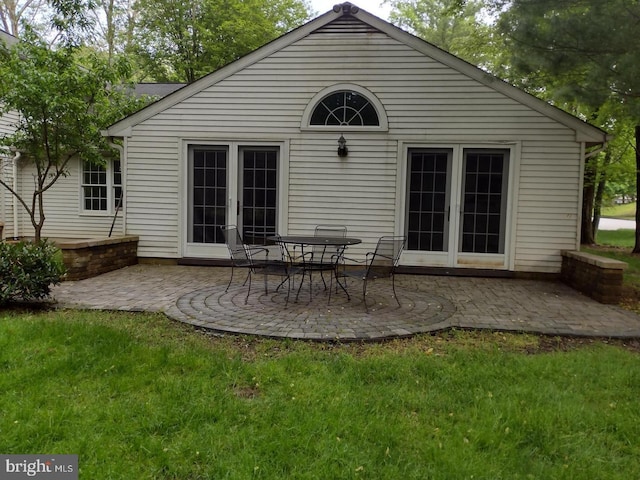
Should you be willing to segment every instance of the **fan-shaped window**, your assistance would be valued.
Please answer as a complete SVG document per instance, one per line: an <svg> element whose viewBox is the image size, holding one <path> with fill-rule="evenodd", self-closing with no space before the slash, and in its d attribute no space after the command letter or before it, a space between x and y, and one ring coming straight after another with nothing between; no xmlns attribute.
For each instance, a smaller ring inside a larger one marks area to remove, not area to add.
<svg viewBox="0 0 640 480"><path fill-rule="evenodd" d="M337 91L326 96L319 101L312 113L309 124L313 126L319 125L324 126L380 126L378 114L375 108L369 100L365 96L353 91Z"/></svg>

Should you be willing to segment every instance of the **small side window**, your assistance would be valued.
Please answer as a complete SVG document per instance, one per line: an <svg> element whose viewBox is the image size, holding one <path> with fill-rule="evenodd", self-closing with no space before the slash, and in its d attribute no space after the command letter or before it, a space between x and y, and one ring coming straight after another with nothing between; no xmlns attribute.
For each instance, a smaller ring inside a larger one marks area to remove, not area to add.
<svg viewBox="0 0 640 480"><path fill-rule="evenodd" d="M113 212L117 209L122 208L122 201L121 197L123 192L122 181L121 160L116 160L108 161L106 165L99 165L91 163L87 161L82 161L81 186L81 207L84 212L107 213Z"/></svg>
<svg viewBox="0 0 640 480"><path fill-rule="evenodd" d="M93 164L84 160L83 164L82 183L83 207L85 211L107 211L108 202L107 172L105 166Z"/></svg>

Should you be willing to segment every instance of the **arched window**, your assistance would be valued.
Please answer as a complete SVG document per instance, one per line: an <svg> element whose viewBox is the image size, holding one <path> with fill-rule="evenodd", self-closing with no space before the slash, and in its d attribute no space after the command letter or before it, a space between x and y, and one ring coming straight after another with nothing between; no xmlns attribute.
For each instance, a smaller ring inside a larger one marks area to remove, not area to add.
<svg viewBox="0 0 640 480"><path fill-rule="evenodd" d="M342 132L347 130L362 131L388 131L388 121L384 106L373 92L359 85L348 83L330 85L319 92L308 102L301 119L301 129L305 130Z"/></svg>
<svg viewBox="0 0 640 480"><path fill-rule="evenodd" d="M315 107L310 118L310 125L337 126L379 126L380 124L378 115L376 110L368 98L358 92L347 90L342 90L331 93L320 100Z"/></svg>

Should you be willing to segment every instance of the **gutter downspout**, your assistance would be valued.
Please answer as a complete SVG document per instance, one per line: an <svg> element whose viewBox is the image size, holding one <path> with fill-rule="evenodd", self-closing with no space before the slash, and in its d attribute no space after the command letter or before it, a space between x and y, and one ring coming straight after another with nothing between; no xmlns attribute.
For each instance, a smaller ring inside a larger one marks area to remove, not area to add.
<svg viewBox="0 0 640 480"><path fill-rule="evenodd" d="M124 147L121 145L114 142L114 137L110 136L108 138L108 145L115 149L119 152L122 180L121 187L122 189L121 198L114 214L113 221L109 235L110 238L118 213L119 209L123 209L122 224L122 234L125 235L126 233L126 222L125 209L121 206L122 199L124 195L126 178L125 179Z"/></svg>
<svg viewBox="0 0 640 480"><path fill-rule="evenodd" d="M608 146L608 142L605 141L600 148L597 148L597 149L585 154L584 157L585 161L590 158L604 151Z"/></svg>

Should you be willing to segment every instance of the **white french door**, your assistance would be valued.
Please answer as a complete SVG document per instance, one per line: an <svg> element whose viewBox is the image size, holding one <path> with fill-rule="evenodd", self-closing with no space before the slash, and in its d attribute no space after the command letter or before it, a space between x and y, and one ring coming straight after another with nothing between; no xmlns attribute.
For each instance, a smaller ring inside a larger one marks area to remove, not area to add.
<svg viewBox="0 0 640 480"><path fill-rule="evenodd" d="M240 197L237 204L237 223L243 235L245 242L257 245L263 245L267 243L266 238L277 234L278 206L278 160L279 152L277 148L253 147L242 147L240 151L240 160L241 166L240 170L239 187Z"/></svg>
<svg viewBox="0 0 640 480"><path fill-rule="evenodd" d="M453 149L428 149L416 148L409 150L408 154L406 218L405 217L407 242L406 249L408 254L431 266L446 266L450 263L449 258L451 231L450 223L451 218L452 176L452 165Z"/></svg>
<svg viewBox="0 0 640 480"><path fill-rule="evenodd" d="M407 150L407 177L405 211L405 233L407 237L406 253L403 257L403 263L410 265L471 268L508 268L506 255L507 235L510 148L416 148Z"/></svg>
<svg viewBox="0 0 640 480"><path fill-rule="evenodd" d="M189 257L227 258L227 250L220 227L231 224L237 225L246 243L264 244L267 237L277 232L279 202L279 180L280 148L276 146L229 145L189 145L187 149L187 184L185 236L183 255Z"/></svg>

